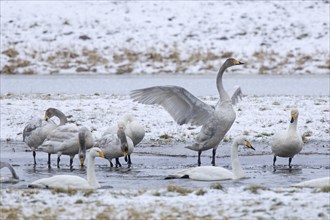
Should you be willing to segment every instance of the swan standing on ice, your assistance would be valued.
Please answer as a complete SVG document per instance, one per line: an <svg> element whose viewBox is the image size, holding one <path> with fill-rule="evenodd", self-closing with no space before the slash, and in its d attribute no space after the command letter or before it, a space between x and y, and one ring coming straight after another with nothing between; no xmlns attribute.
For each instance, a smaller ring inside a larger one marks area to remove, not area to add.
<svg viewBox="0 0 330 220"><path fill-rule="evenodd" d="M123 157L124 156L126 162L127 160L129 167L131 164L131 160L130 156L131 154L134 150L134 145L132 140L126 135L125 122L120 120L118 123L116 133L113 128L107 130L95 145L96 146L102 149L105 155L105 158L109 160L111 168L112 167L113 167L111 160L115 158L116 160L116 167L120 166L121 168L121 165L119 161L119 157ZM128 156L128 161L127 159Z"/></svg>
<svg viewBox="0 0 330 220"><path fill-rule="evenodd" d="M73 124L65 124L67 125L60 126L51 132L50 133L42 144L38 148L37 150L45 152L49 154L57 154L58 158L57 159L57 167L59 168L60 159L61 155L70 155L70 168L72 168L73 160L76 154L79 154L80 164L82 167L85 159L85 153L86 149L92 148L94 144L94 140L90 131L85 127L79 127ZM83 149L79 141L79 136L84 136L85 143ZM50 155L47 161L50 167Z"/></svg>
<svg viewBox="0 0 330 220"><path fill-rule="evenodd" d="M217 147L235 121L236 115L232 105L232 100L237 100L234 98L229 96L225 90L222 81L222 77L225 70L231 66L244 64L243 63L232 58L228 58L217 73L216 83L220 98L219 102L213 107L203 102L181 87L175 86L157 86L143 89L133 90L130 94L134 101L145 104L157 104L164 107L179 125L190 123L193 125L203 126L195 139L194 145L187 147L198 152L198 167L201 163L200 157L202 152L213 148L212 155L212 165L215 166L215 158Z"/></svg>
<svg viewBox="0 0 330 220"><path fill-rule="evenodd" d="M45 120L39 119L39 118L31 121L27 124L23 131L23 140L31 149L33 153L34 163L35 166L36 164L36 152L35 152L38 146L39 146L43 143L47 136L51 131L55 129L59 126L66 124L67 120L66 116L59 110L54 108L50 108L46 110L45 115ZM57 125L52 121L48 120L53 117L55 116L58 117L60 121L59 125Z"/></svg>
<svg viewBox="0 0 330 220"><path fill-rule="evenodd" d="M276 156L289 158L289 168L291 168L291 164L292 158L302 150L303 146L303 141L301 135L298 133L297 128L298 116L299 114L298 109L294 108L291 111L291 117L290 124L288 130L284 131L280 131L279 133L275 134L272 140L271 146L272 152L274 156L273 161L273 165L275 169Z"/></svg>
<svg viewBox="0 0 330 220"><path fill-rule="evenodd" d="M121 117L119 121L123 122L124 124L125 129L124 131L127 137L128 137L132 140L134 147L138 145L143 139L145 135L145 130L144 128L133 115L129 114L125 114L125 115ZM104 136L109 135L107 134L116 134L118 130L118 126L114 125L106 130L103 135ZM119 158L116 158L116 166L120 165L119 160ZM129 162L131 161L130 154L129 152L128 156L128 160ZM112 135L109 137L114 136ZM112 139L114 138L109 138Z"/></svg>
<svg viewBox="0 0 330 220"><path fill-rule="evenodd" d="M0 183L17 183L19 180L19 178L14 169L8 162L0 162L0 169L5 168L3 167L7 167L10 171L12 175L11 177L3 176L0 177Z"/></svg>
<svg viewBox="0 0 330 220"><path fill-rule="evenodd" d="M87 175L87 180L78 176L70 175L58 175L47 178L43 178L35 181L30 184L29 183L29 187L34 188L58 188L67 190L70 189L94 189L99 188L101 187L97 179L96 180L95 169L95 157L100 157L104 158L104 154L101 149L95 147L91 149L90 150L88 154ZM83 136L80 136L80 140L82 140ZM82 141L82 145L83 143L85 141Z"/></svg>
<svg viewBox="0 0 330 220"><path fill-rule="evenodd" d="M164 179L185 178L187 178L195 180L212 181L231 179L239 179L245 176L243 169L241 167L238 157L238 146L243 145L251 149L256 150L252 146L249 141L246 140L245 136L240 136L235 138L231 147L231 160L232 172L222 167L210 166L200 166L192 168L181 170L172 175L170 175Z"/></svg>

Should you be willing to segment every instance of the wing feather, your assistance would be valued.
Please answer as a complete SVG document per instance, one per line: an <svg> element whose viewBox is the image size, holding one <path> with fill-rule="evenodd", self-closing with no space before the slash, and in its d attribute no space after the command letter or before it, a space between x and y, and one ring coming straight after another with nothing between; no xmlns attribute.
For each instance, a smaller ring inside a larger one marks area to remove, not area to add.
<svg viewBox="0 0 330 220"><path fill-rule="evenodd" d="M193 125L203 125L207 119L213 115L214 109L210 106L197 98L185 89L181 87L177 86L157 86L141 89L131 91L130 95L133 100L137 102L150 105L155 104L161 105L173 118L179 125L191 123Z"/></svg>

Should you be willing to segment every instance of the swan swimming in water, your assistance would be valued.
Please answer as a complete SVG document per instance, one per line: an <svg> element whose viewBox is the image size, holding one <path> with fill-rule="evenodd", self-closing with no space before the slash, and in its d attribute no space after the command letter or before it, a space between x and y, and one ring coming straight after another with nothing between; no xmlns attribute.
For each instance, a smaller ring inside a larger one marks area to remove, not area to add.
<svg viewBox="0 0 330 220"><path fill-rule="evenodd" d="M116 160L116 167L121 167L121 165L119 161L119 157L124 157L126 162L127 160L129 167L131 164L131 160L130 156L131 154L134 150L134 145L132 140L126 135L125 122L120 120L119 122L118 120L117 131L112 128L105 133L103 135L97 142L95 145L96 146L103 150L106 159L108 159L110 163L110 166L113 167L111 160L115 158ZM111 131L112 133L109 132Z"/></svg>
<svg viewBox="0 0 330 220"><path fill-rule="evenodd" d="M0 165L0 169L5 168L3 167L7 167L11 173L12 176L11 177L7 176L0 176L0 183L17 183L19 180L19 178L14 169L8 162L2 162L1 160Z"/></svg>
<svg viewBox="0 0 330 220"><path fill-rule="evenodd" d="M222 81L223 74L226 69L232 66L244 64L243 63L232 58L228 58L218 71L216 83L220 98L219 102L213 107L203 102L194 96L184 88L176 86L157 86L143 89L133 90L130 94L134 101L145 104L157 104L164 107L179 125L190 123L193 125L203 126L202 127L193 144L187 148L198 152L198 166L202 165L200 157L202 152L213 148L212 155L212 165L215 166L215 158L217 147L228 131L231 127L236 117L235 111L232 106L232 100L236 100L236 98L230 97L224 88ZM239 94L234 92L235 95Z"/></svg>
<svg viewBox="0 0 330 220"><path fill-rule="evenodd" d="M59 110L55 108L48 108L45 113L44 120L40 119L40 118L32 120L27 124L23 131L23 142L25 142L31 149L33 153L34 163L35 166L36 164L36 150L44 141L49 133L58 127L67 123L67 117ZM58 117L60 121L59 125L57 125L52 121L49 120L54 116Z"/></svg>
<svg viewBox="0 0 330 220"><path fill-rule="evenodd" d="M30 184L29 183L29 187L34 188L56 188L68 190L69 189L94 189L99 188L101 187L99 183L96 178L95 171L95 159L96 157L100 157L104 158L104 154L101 149L94 147L89 151L88 155L87 174L87 180L78 176L70 175L57 175L47 178L43 178L35 181ZM83 138L80 135L80 139Z"/></svg>
<svg viewBox="0 0 330 220"><path fill-rule="evenodd" d="M243 145L251 149L256 150L252 146L249 141L247 141L245 136L240 136L235 138L231 147L231 159L232 171L226 169L222 167L210 166L200 166L186 169L178 171L174 174L167 177L165 179L183 178L187 178L195 180L211 181L231 179L239 179L245 176L243 169L241 167L238 157L238 146Z"/></svg>
<svg viewBox="0 0 330 220"><path fill-rule="evenodd" d="M45 152L49 154L57 154L58 158L57 159L57 167L59 167L60 159L61 155L70 155L70 168L72 168L73 160L76 154L79 154L80 164L82 167L85 159L85 153L86 149L92 148L94 144L94 140L90 131L85 127L79 127L73 124L67 124L58 127L51 132L50 133L42 144L38 148L37 150ZM84 143L83 148L79 141L79 137L80 135L84 136ZM50 165L50 155L48 160L48 164Z"/></svg>
<svg viewBox="0 0 330 220"><path fill-rule="evenodd" d="M291 111L291 117L290 124L288 130L285 131L281 131L274 135L271 145L271 149L274 156L273 161L273 165L275 169L276 156L289 158L289 168L291 168L291 164L292 158L302 150L303 146L303 141L301 135L298 133L297 128L298 116L299 114L298 109L294 108Z"/></svg>

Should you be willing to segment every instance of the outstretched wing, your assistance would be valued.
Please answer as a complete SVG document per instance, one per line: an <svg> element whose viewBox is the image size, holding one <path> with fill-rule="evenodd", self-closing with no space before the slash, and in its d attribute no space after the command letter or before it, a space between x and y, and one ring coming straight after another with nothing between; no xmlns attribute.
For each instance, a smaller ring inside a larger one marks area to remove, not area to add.
<svg viewBox="0 0 330 220"><path fill-rule="evenodd" d="M232 102L233 105L237 104L239 100L241 100L243 95L242 91L239 85L237 85L233 87L228 93L230 98L231 98Z"/></svg>
<svg viewBox="0 0 330 220"><path fill-rule="evenodd" d="M203 125L208 118L214 113L214 108L203 102L194 96L184 88L176 86L157 86L141 89L131 91L130 95L133 100L140 103L147 104L157 104L163 106L169 113L173 118L179 125L191 123L193 125Z"/></svg>

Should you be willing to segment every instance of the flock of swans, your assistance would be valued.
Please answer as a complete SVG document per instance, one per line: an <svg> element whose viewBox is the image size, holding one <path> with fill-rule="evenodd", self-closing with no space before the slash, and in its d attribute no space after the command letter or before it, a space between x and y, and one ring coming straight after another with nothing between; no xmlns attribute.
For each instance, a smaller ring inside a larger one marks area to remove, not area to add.
<svg viewBox="0 0 330 220"><path fill-rule="evenodd" d="M215 166L215 157L218 146L231 127L235 120L236 116L233 106L238 100L241 95L240 87L236 87L230 96L223 87L222 77L226 69L244 63L229 57L221 67L216 78L216 84L220 98L216 106L210 106L199 99L183 88L176 86L158 86L130 91L130 95L134 102L152 105L161 105L179 125L186 124L201 126L201 130L196 136L193 143L185 147L198 152L197 167L177 171L165 179L180 178L188 178L196 180L214 180L239 179L245 177L238 158L238 146L242 145L250 149L254 149L245 136L240 136L234 139L231 148L231 159L232 171ZM59 175L34 181L28 186L47 188L97 188L101 187L95 176L94 163L95 157L106 158L113 167L112 159L115 159L115 167L121 166L119 158L123 156L129 167L132 163L131 156L135 147L142 141L145 135L144 127L130 114L125 115L114 125L105 130L101 138L95 141L90 131L85 127L69 123L64 113L54 108L46 109L44 121L40 119L30 122L23 130L23 141L30 147L33 154L34 164L36 164L36 151L46 152L48 156L48 166L51 166L51 154L57 154L57 166L60 167L60 155L70 155L70 165L72 169L74 156L78 154L81 166L83 166L88 150L87 163L87 180L73 175ZM294 108L291 112L291 118L288 130L276 133L271 142L271 149L274 156L273 162L274 170L277 157L289 158L289 168L291 168L292 158L302 150L303 145L302 136L297 132L298 110ZM212 166L201 166L201 153L212 148ZM11 171L14 179L19 179L13 168L7 163L1 162L1 167L8 167ZM322 178L323 184L330 185L330 178ZM61 123L56 124L50 119L56 116ZM312 183L318 186L322 184L316 180ZM300 187L305 186L309 183L301 183Z"/></svg>

